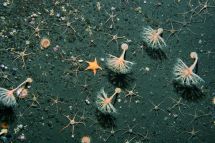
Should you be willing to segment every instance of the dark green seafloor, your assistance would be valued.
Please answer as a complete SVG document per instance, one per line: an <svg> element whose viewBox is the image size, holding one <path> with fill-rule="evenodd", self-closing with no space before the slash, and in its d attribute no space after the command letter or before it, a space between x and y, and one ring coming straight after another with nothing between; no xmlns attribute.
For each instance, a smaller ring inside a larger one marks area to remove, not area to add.
<svg viewBox="0 0 215 143"><path fill-rule="evenodd" d="M86 135L91 138L91 143L140 143L144 142L161 143L182 143L186 142L201 143L215 143L214 107L211 100L215 95L215 48L214 40L215 34L215 0L108 0L34 0L0 0L0 63L8 67L6 70L1 68L0 86L8 89L14 87L29 77L34 78L27 99L18 100L18 106L12 109L0 108L0 122L9 122L9 138L14 143L22 142L18 139L20 135L24 134L26 138L23 142L29 143L76 143L80 142L81 137ZM198 89L187 89L174 84L172 70L177 58L181 59L190 66L191 62L189 55L193 50L199 54L198 75L204 79L205 83ZM127 59L136 63L131 74L118 78L108 71L105 65L101 60L108 53L115 55L119 55L121 51L119 50L120 44L125 42L129 44L129 49L126 55ZM114 105L119 113L108 116L100 113L95 104L95 99L98 91L103 87L108 94L112 94L116 86L121 86L125 91L118 96L118 101ZM154 28L161 27L165 29L163 35L168 47L160 51L153 51L143 45L141 34L143 27L149 25ZM92 61L96 57L103 70L99 70L94 77L93 72L84 70L87 66L86 61ZM85 123L76 125L74 129L75 137L72 139L72 125L61 132L63 127L69 123L65 115L76 116L76 121L81 121ZM51 46L43 51L40 47L40 40L43 36L51 39ZM125 97L126 89L131 90L136 84L135 91L140 96ZM25 67L23 62L16 52L24 51L31 54L24 57ZM108 34L122 36L126 38L108 42L113 38ZM14 129L19 125L25 126L15 134ZM153 110L153 104L158 105L160 110ZM40 29L38 38L36 34L36 26ZM59 102L55 104L52 99L58 98ZM112 19L108 20L111 14L116 16ZM71 22L71 26L67 27L66 22ZM100 2L101 10L96 6ZM37 101L33 101L33 96L37 97ZM80 64L78 60L85 60ZM144 68L151 69L147 72ZM50 15L52 8L54 13ZM86 104L86 98L90 103Z"/></svg>

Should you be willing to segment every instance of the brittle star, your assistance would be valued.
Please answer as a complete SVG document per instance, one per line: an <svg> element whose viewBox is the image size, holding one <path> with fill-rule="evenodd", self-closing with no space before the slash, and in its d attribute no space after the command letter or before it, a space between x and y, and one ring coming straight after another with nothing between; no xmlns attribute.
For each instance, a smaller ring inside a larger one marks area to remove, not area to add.
<svg viewBox="0 0 215 143"><path fill-rule="evenodd" d="M156 111L156 112L160 110L164 112L165 112L163 109L159 107L164 101L164 100L158 104L157 105L155 104L150 100L148 101L154 106L151 110L150 108L150 111Z"/></svg>
<svg viewBox="0 0 215 143"><path fill-rule="evenodd" d="M176 33L178 32L178 34L181 32L182 28L178 29L175 29L171 20L169 19L168 18L167 23L170 23L171 27L171 29L164 29L164 31L166 31L170 33L168 37L167 38L168 41L170 37L175 36L177 39L178 42L180 38L179 37Z"/></svg>
<svg viewBox="0 0 215 143"><path fill-rule="evenodd" d="M39 95L37 95L33 94L33 97L30 99L28 99L32 101L32 102L29 108L32 107L37 107L38 104L40 107L40 104L38 100Z"/></svg>
<svg viewBox="0 0 215 143"><path fill-rule="evenodd" d="M185 15L183 15L183 21L172 20L173 23L176 23L182 26L180 26L180 31L185 31L186 31L187 30L182 30L184 29L183 28L187 29L188 32L189 31L193 34L198 35L198 34L192 31L188 26L190 26L192 22L192 18L191 16L187 22L186 19Z"/></svg>
<svg viewBox="0 0 215 143"><path fill-rule="evenodd" d="M32 35L30 37L35 34L35 36L40 38L40 31L43 30L47 30L45 29L41 29L39 28L42 23L44 23L44 21L42 19L36 27L35 27L31 25L29 25L30 27L34 29L34 31Z"/></svg>
<svg viewBox="0 0 215 143"><path fill-rule="evenodd" d="M203 3L199 1L197 2L199 2L199 6L196 7L201 7L201 9L197 12L198 16L202 11L207 11L208 13L208 8L215 8L215 5L208 5L208 0ZM207 13L202 13L205 14Z"/></svg>
<svg viewBox="0 0 215 143"><path fill-rule="evenodd" d="M196 136L199 131L198 130L196 131L194 127L193 127L191 131L184 131L187 133L191 135L188 139L189 140L194 137Z"/></svg>
<svg viewBox="0 0 215 143"><path fill-rule="evenodd" d="M126 131L124 132L120 135L129 134L129 138L131 135L136 135L136 136L140 135L138 132L134 132L133 130L137 125L132 126L134 127L130 127L130 125L127 125L127 129L121 129Z"/></svg>
<svg viewBox="0 0 215 143"><path fill-rule="evenodd" d="M9 79L9 75L10 76L12 75L8 72L6 72L2 70L0 72L0 78L3 79L2 84L6 83L4 82L6 81L13 82Z"/></svg>
<svg viewBox="0 0 215 143"><path fill-rule="evenodd" d="M72 56L68 59L64 59L64 56L63 58L62 56L63 60L68 61L70 61L72 64L72 68L76 68L72 70L67 70L63 72L67 75L64 76L67 76L71 74L75 73L76 78L78 78L78 74L81 70L81 65L82 67L81 63L84 61L80 58L79 59L80 55L76 56Z"/></svg>
<svg viewBox="0 0 215 143"><path fill-rule="evenodd" d="M204 114L197 114L197 110L196 109L194 114L186 114L192 116L194 118L188 123L190 124L200 118L207 116L211 116L213 114L208 113L206 114L202 113Z"/></svg>
<svg viewBox="0 0 215 143"><path fill-rule="evenodd" d="M129 107L133 96L137 96L143 98L137 93L139 92L135 91L136 85L136 83L133 88L130 90L125 89L127 93L126 93L125 97L130 97L130 98Z"/></svg>
<svg viewBox="0 0 215 143"><path fill-rule="evenodd" d="M57 113L58 113L59 108L58 107L58 103L65 103L61 101L58 96L55 98L50 97L52 104L51 102L51 106L55 105L56 103Z"/></svg>
<svg viewBox="0 0 215 143"><path fill-rule="evenodd" d="M72 137L73 139L75 135L74 134L74 129L76 124L81 124L85 125L85 123L83 122L77 121L75 120L76 116L76 113L75 116L72 118L70 118L68 114L67 116L63 115L69 120L69 123L59 131L61 132L65 129L69 127L71 124L72 128Z"/></svg>
<svg viewBox="0 0 215 143"><path fill-rule="evenodd" d="M54 25L61 26L66 26L66 28L62 33L61 35L65 34L70 28L71 28L74 33L76 33L76 31L74 27L72 25L73 22L66 21L66 23L64 24L58 25L60 24L56 24Z"/></svg>
<svg viewBox="0 0 215 143"><path fill-rule="evenodd" d="M65 30L61 32L61 36L62 35L69 31L71 29L75 34L77 32L73 25L74 22L70 19L70 17L72 13L72 11L68 11L70 12L65 16L63 18L65 19L62 20L63 24L56 24L56 23L53 25L60 26L66 26ZM73 15L72 17L74 17Z"/></svg>
<svg viewBox="0 0 215 143"><path fill-rule="evenodd" d="M88 94L92 93L91 92L91 89L88 87L91 85L87 83L87 78L85 78L85 80L84 84L80 85L82 88L82 89L81 93L86 92Z"/></svg>
<svg viewBox="0 0 215 143"><path fill-rule="evenodd" d="M129 139L125 139L125 143L131 143L131 141L135 139L136 138L138 138L136 136L132 138L128 140Z"/></svg>
<svg viewBox="0 0 215 143"><path fill-rule="evenodd" d="M14 61L18 59L18 58L22 58L21 59L23 63L22 68L25 67L25 57L30 55L31 54L33 53L26 53L26 46L24 50L25 51L19 52L13 51L16 55L17 53L16 59L15 57Z"/></svg>
<svg viewBox="0 0 215 143"><path fill-rule="evenodd" d="M118 15L113 13L113 9L111 9L111 14L110 14L106 11L105 11L107 15L108 13L109 17L106 21L105 24L109 21L111 20L112 24L111 23L110 28L112 28L114 24L114 18Z"/></svg>
<svg viewBox="0 0 215 143"><path fill-rule="evenodd" d="M110 131L104 130L104 132L107 132L111 134L106 138L105 137L104 142L107 142L108 141L110 137L115 136L115 133L120 132L118 131L122 131L120 130L122 129L114 130L114 127L112 127Z"/></svg>
<svg viewBox="0 0 215 143"><path fill-rule="evenodd" d="M183 103L182 102L182 98L180 98L177 100L171 97L170 98L170 99L174 100L172 101L176 103L169 108L167 109L170 111L176 107L178 107L179 112L183 115L183 113L181 111L180 105L186 106L189 107L189 106Z"/></svg>
<svg viewBox="0 0 215 143"><path fill-rule="evenodd" d="M127 129L122 129L120 130L125 130L125 132L124 132L120 135L129 134L128 138L129 136L129 139L132 135L135 139L137 137L146 138L146 135L143 135L139 132L135 132L133 129L138 125L133 125L135 126L131 127L128 125ZM147 135L148 135L148 134L147 133Z"/></svg>
<svg viewBox="0 0 215 143"><path fill-rule="evenodd" d="M126 39L126 37L124 36L118 36L118 34L114 34L114 35L108 33L104 33L112 37L111 40L110 39L107 43L107 46L111 41L115 41L117 45L118 48L118 39Z"/></svg>

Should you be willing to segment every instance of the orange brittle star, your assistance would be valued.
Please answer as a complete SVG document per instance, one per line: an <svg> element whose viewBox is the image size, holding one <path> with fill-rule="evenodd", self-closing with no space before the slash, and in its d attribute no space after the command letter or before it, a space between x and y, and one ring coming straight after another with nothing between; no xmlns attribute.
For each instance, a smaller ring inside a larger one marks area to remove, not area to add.
<svg viewBox="0 0 215 143"><path fill-rule="evenodd" d="M74 134L74 129L76 124L84 124L85 126L85 123L83 122L77 121L75 120L76 116L76 113L75 116L72 118L70 118L68 114L67 116L63 115L69 120L69 123L59 131L61 132L65 129L69 127L71 124L72 128L72 137L73 139L75 135Z"/></svg>

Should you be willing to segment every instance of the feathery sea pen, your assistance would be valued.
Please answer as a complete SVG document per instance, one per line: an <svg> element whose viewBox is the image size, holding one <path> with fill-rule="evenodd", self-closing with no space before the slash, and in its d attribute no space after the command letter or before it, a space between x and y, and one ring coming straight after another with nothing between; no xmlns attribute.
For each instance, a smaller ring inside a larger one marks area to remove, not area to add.
<svg viewBox="0 0 215 143"><path fill-rule="evenodd" d="M204 80L196 74L193 71L198 61L198 56L196 52L191 52L190 55L191 58L196 60L194 62L189 68L181 59L178 59L176 65L174 67L173 74L174 72L175 80L177 81L183 85L188 86L193 85L197 85L201 82L204 82Z"/></svg>
<svg viewBox="0 0 215 143"><path fill-rule="evenodd" d="M112 103L112 99L113 99L115 95L119 94L121 91L121 89L120 88L116 88L114 94L112 96L108 97L106 91L105 93L104 88L102 88L98 93L97 97L96 104L99 110L103 113L116 113L116 109L113 105Z"/></svg>
<svg viewBox="0 0 215 143"><path fill-rule="evenodd" d="M123 51L120 57L117 57L110 54L108 54L108 56L106 60L107 67L114 72L120 74L126 74L130 72L134 63L126 60L125 60L124 56L125 58L125 53L128 49L128 45L124 43L124 44L121 45L121 48Z"/></svg>
<svg viewBox="0 0 215 143"><path fill-rule="evenodd" d="M161 36L161 35L163 32L163 28L153 29L149 26L147 28L146 26L143 30L142 34L143 40L149 47L157 49L160 48L166 47L166 44L164 40Z"/></svg>
<svg viewBox="0 0 215 143"><path fill-rule="evenodd" d="M14 89L10 90L0 87L0 101L4 106L11 107L16 105L16 99L14 95L15 90L16 91L22 86L27 83L31 83L32 81L32 79L31 78L27 78L26 80L19 85Z"/></svg>

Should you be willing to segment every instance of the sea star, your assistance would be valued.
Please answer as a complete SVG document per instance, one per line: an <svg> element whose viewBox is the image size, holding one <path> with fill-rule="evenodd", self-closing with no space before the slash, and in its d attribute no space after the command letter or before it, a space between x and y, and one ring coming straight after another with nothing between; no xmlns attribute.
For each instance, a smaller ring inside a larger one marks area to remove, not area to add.
<svg viewBox="0 0 215 143"><path fill-rule="evenodd" d="M102 69L98 64L96 58L94 58L96 59L92 62L87 61L88 65L88 67L84 70L92 70L95 76L96 72L97 69L103 70Z"/></svg>

